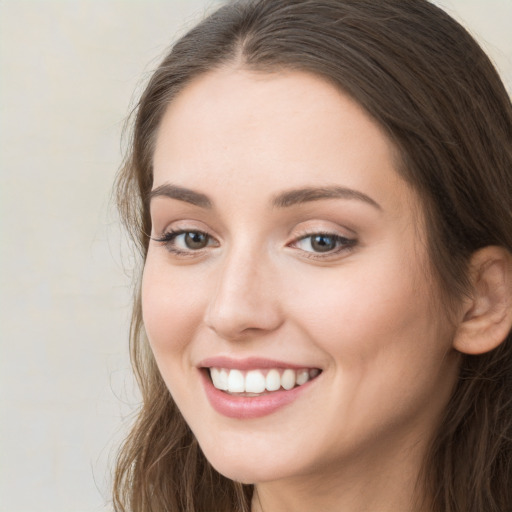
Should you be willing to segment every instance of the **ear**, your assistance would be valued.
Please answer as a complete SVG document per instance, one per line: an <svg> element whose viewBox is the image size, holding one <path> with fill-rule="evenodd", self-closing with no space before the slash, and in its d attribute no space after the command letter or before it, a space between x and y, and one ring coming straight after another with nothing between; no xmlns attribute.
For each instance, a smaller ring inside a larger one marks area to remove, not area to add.
<svg viewBox="0 0 512 512"><path fill-rule="evenodd" d="M512 256L505 248L494 246L487 246L473 254L470 264L470 275L472 286L472 296L464 304L461 321L455 334L453 345L455 349L462 353L475 355L489 352L501 344L512 329Z"/></svg>

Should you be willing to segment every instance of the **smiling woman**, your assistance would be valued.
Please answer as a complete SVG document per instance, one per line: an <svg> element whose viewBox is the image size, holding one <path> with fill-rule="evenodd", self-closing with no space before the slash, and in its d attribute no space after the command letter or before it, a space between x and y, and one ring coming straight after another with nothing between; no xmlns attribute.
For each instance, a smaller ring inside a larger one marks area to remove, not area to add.
<svg viewBox="0 0 512 512"><path fill-rule="evenodd" d="M119 456L115 486L115 510L196 512L371 511L501 512L511 508L512 366L512 106L491 63L468 34L442 11L425 1L306 0L245 0L228 3L180 39L155 73L141 99L135 122L132 150L118 179L119 207L141 248L144 264L132 321L132 357L144 399L140 415Z"/></svg>

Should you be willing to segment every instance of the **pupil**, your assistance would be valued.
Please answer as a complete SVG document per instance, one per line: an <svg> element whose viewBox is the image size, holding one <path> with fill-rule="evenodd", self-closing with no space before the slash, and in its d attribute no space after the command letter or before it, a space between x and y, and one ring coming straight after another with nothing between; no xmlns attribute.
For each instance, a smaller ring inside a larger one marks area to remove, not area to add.
<svg viewBox="0 0 512 512"><path fill-rule="evenodd" d="M313 249L317 252L327 252L333 250L336 246L336 242L334 238L330 236L324 235L317 235L312 238L311 245Z"/></svg>
<svg viewBox="0 0 512 512"><path fill-rule="evenodd" d="M199 249L204 248L207 244L207 235L203 233L195 232L188 232L185 237L185 242L188 248L193 249Z"/></svg>

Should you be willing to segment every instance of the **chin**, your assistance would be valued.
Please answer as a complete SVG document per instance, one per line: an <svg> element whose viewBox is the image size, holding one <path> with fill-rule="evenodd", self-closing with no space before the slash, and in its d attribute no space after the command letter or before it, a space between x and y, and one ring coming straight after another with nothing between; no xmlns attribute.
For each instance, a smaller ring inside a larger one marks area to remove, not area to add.
<svg viewBox="0 0 512 512"><path fill-rule="evenodd" d="M227 457L225 453L221 456L212 455L211 458L208 453L205 453L206 458L216 471L231 480L245 484L255 484L265 482L278 480L292 476L290 473L290 464L284 464L274 460L266 460L262 457L257 457L239 452Z"/></svg>

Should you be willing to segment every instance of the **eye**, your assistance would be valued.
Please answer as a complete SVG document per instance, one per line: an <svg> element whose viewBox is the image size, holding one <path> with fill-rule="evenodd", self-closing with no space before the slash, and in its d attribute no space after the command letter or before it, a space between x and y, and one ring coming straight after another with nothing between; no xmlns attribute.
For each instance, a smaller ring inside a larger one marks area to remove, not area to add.
<svg viewBox="0 0 512 512"><path fill-rule="evenodd" d="M175 238L175 243L179 244L180 242L188 249L194 250L198 250L203 248L207 246L209 241L209 237L206 233L200 232L188 232L177 235Z"/></svg>
<svg viewBox="0 0 512 512"><path fill-rule="evenodd" d="M179 255L188 254L204 249L210 246L218 246L217 242L208 234L204 232L195 230L180 230L172 231L173 230L167 232L161 237L153 240L161 243L171 252Z"/></svg>
<svg viewBox="0 0 512 512"><path fill-rule="evenodd" d="M295 247L309 253L315 253L319 255L324 254L335 254L343 250L347 250L355 245L356 240L346 238L340 235L325 233L316 233L297 239L292 245Z"/></svg>

